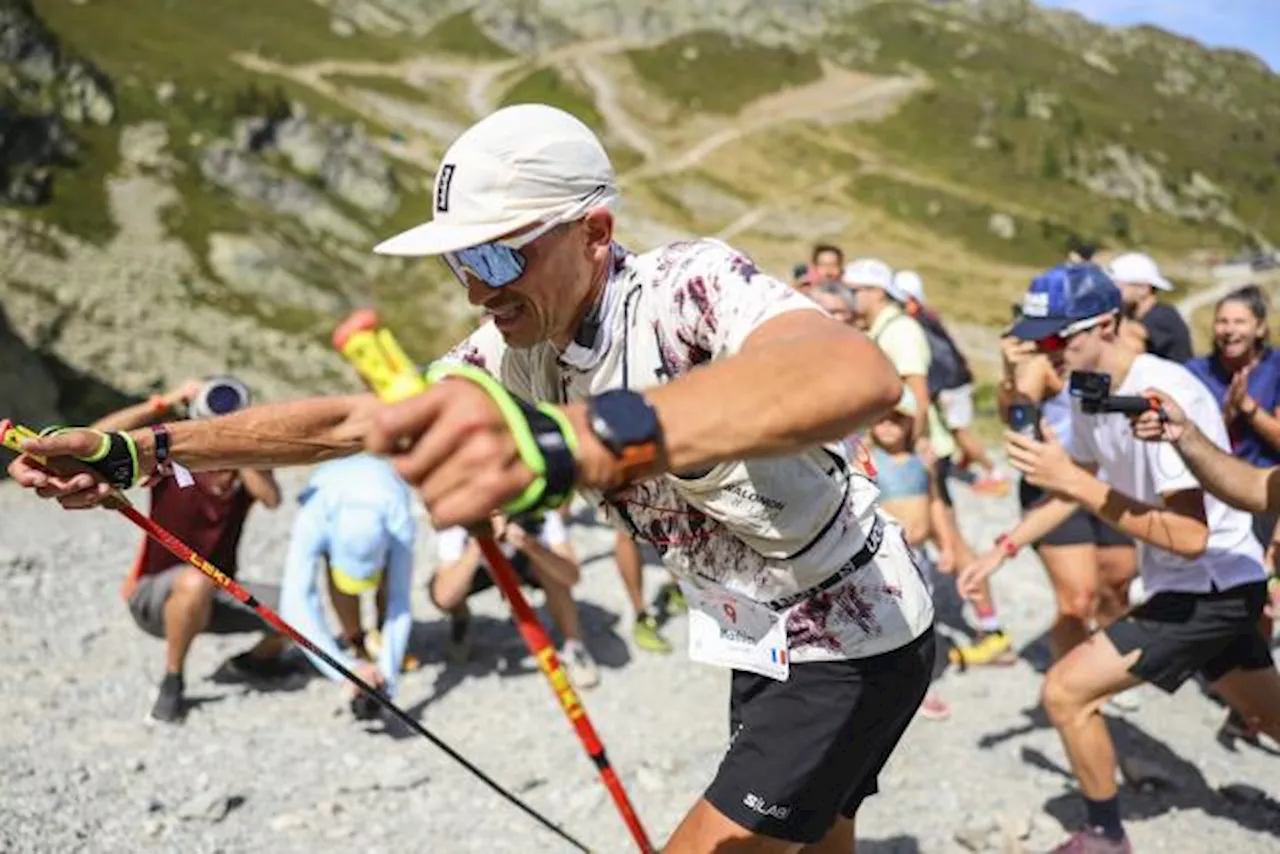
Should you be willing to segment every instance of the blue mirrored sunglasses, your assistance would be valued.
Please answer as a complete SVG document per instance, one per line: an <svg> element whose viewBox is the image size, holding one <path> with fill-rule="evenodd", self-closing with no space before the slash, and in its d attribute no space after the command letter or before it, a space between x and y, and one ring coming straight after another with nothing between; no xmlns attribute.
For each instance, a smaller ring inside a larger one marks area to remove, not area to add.
<svg viewBox="0 0 1280 854"><path fill-rule="evenodd" d="M490 288L502 288L515 282L522 276L528 264L528 260L522 249L530 243L562 224L564 220L554 219L527 233L514 238L477 245L444 255L445 260L459 281L465 286L468 274L478 279Z"/></svg>
<svg viewBox="0 0 1280 854"><path fill-rule="evenodd" d="M445 254L444 259L461 284L467 286L467 276L471 275L491 288L502 288L514 283L524 274L529 260L521 249L561 225L576 221L584 217L594 205L607 203L611 193L608 187L600 186L567 211L544 222L532 230L513 238L494 241Z"/></svg>

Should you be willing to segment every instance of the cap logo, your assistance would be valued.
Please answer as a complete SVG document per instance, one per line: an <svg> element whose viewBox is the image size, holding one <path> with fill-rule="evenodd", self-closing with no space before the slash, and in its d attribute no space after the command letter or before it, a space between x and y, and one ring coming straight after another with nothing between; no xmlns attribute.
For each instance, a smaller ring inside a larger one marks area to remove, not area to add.
<svg viewBox="0 0 1280 854"><path fill-rule="evenodd" d="M435 209L438 214L448 212L451 183L454 174L455 164L449 163L442 166L436 183L435 202Z"/></svg>
<svg viewBox="0 0 1280 854"><path fill-rule="evenodd" d="M1023 304L1023 314L1030 317L1045 317L1049 316L1050 310L1050 294L1041 292L1034 292L1025 294Z"/></svg>

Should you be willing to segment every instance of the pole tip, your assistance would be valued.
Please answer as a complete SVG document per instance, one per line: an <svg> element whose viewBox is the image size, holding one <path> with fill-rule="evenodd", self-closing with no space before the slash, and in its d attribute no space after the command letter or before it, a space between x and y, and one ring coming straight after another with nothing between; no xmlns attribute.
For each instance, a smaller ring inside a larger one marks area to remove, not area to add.
<svg viewBox="0 0 1280 854"><path fill-rule="evenodd" d="M337 350L342 351L350 338L357 333L377 329L381 323L376 310L370 308L358 309L347 317L334 331L332 337L332 343Z"/></svg>

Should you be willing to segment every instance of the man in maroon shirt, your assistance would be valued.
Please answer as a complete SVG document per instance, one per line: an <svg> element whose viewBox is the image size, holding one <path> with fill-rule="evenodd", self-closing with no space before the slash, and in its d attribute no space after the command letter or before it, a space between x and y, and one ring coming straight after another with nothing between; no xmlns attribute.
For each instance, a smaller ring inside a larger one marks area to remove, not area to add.
<svg viewBox="0 0 1280 854"><path fill-rule="evenodd" d="M167 642L166 670L147 721L171 723L181 721L186 710L182 669L193 638L200 633L222 634L269 631L256 646L226 663L220 671L237 678L274 679L291 671L280 658L285 639L270 632L258 616L222 590L195 568L184 564L150 538L144 538L122 593L139 628ZM233 578L238 573L237 549L249 511L256 501L272 509L280 504L280 492L271 472L245 469L193 474L194 484L183 489L174 477L161 479L151 490L150 517ZM166 418L179 406L185 406L190 417L224 414L249 404L248 390L232 377L220 377L205 381L190 381L168 393L108 415L94 425L105 430L135 429ZM255 597L274 608L280 594L275 586L242 582Z"/></svg>

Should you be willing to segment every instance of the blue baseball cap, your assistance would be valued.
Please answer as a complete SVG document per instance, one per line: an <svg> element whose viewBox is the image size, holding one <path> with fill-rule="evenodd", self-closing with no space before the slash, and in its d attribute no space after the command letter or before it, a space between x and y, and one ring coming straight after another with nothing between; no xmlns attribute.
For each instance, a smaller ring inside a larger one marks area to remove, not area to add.
<svg viewBox="0 0 1280 854"><path fill-rule="evenodd" d="M1076 323L1103 315L1120 312L1122 306L1121 295L1118 288L1103 269L1093 263L1074 263L1055 266L1033 279L1023 301L1021 317L1010 330L1011 335L1021 340L1036 341L1056 335Z"/></svg>

